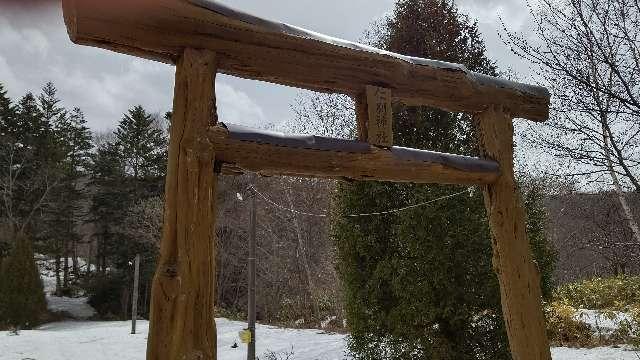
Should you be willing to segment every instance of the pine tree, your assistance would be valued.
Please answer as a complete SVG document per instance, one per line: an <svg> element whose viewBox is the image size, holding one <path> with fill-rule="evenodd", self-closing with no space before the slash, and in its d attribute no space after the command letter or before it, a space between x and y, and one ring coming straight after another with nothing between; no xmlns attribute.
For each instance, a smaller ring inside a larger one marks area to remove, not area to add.
<svg viewBox="0 0 640 360"><path fill-rule="evenodd" d="M13 128L16 117L16 110L11 100L8 96L3 84L0 82L0 169L0 173L3 177L0 183L5 191L6 173L7 166L10 166L8 155L10 155L13 142L9 135L9 131ZM13 232L9 229L10 225L7 220L8 214L7 204L3 202L0 207L0 264L4 257L6 257L10 248L11 240L9 234Z"/></svg>
<svg viewBox="0 0 640 360"><path fill-rule="evenodd" d="M338 269L345 285L347 318L351 332L349 347L356 359L506 359L510 357L502 318L498 282L491 266L492 251L481 191L474 189L454 198L441 200L432 205L400 213L364 218L343 217L338 214L365 213L430 201L446 195L465 191L462 187L438 185L425 186L398 184L357 182L339 185L337 196L337 214L333 222L333 235L338 253ZM393 12L379 30L373 44L393 52L463 64L470 70L492 75L496 73L495 65L484 55L485 49L476 25L456 10L453 2L442 0L398 0ZM411 107L396 105L394 109L394 145L467 155L477 154L476 143L470 116L450 113L425 107Z"/></svg>
<svg viewBox="0 0 640 360"><path fill-rule="evenodd" d="M14 120L15 122L15 107L12 103L11 99L7 96L7 91L2 83L0 83L0 137L5 138L7 130L11 128Z"/></svg>
<svg viewBox="0 0 640 360"><path fill-rule="evenodd" d="M53 124L58 116L59 116L65 111L60 105L59 107L60 100L57 96L57 90L52 82L47 82L42 89L41 93L38 97L38 103L40 111L42 115L43 121L49 124Z"/></svg>
<svg viewBox="0 0 640 360"><path fill-rule="evenodd" d="M90 292L90 303L101 313L121 314L121 317L127 316L131 278L131 261L137 254L141 254L143 259L142 274L150 274L141 278L141 285L150 282L152 271L147 271L154 267L157 250L155 245L136 238L125 231L124 220L127 215L127 211L140 202L161 194L166 164L167 140L156 119L140 106L135 106L124 115L114 134L114 141L103 145L97 150L94 158L92 180L97 189L93 198L92 214L98 229L96 235L99 245L99 266L102 270L102 276L96 279L95 284ZM120 296L113 297L113 290L104 292L105 288L120 288ZM110 274L105 274L104 270L108 265L111 270Z"/></svg>
<svg viewBox="0 0 640 360"><path fill-rule="evenodd" d="M43 166L47 159L48 154L46 154L48 146L51 140L51 122L46 118L39 105L38 99L31 93L28 93L22 97L18 103L17 120L15 126L10 132L15 140L25 146L27 150L31 150L35 159Z"/></svg>
<svg viewBox="0 0 640 360"><path fill-rule="evenodd" d="M6 187L4 201L7 222L9 222L12 233L21 232L25 234L29 233L33 218L45 203L50 189L55 186L56 179L54 175L55 167L51 160L53 152L51 148L52 134L50 125L44 120L36 99L31 93L27 93L18 103L12 121L4 123L3 151L2 155L3 161L0 175Z"/></svg>
<svg viewBox="0 0 640 360"><path fill-rule="evenodd" d="M21 328L30 328L40 323L46 311L42 282L33 257L33 249L31 239L23 232L19 232L32 211L42 185L36 174L41 162L37 155L42 153L38 136L45 130L35 97L31 94L25 95L15 108L0 83L0 183L3 187L4 196L0 216L4 239L3 251L8 251L8 256L3 259L0 255L0 327Z"/></svg>
<svg viewBox="0 0 640 360"><path fill-rule="evenodd" d="M50 128L38 106L36 98L30 93L21 98L14 111L6 97L6 93L2 93L2 108L0 162L0 182L3 192L2 203L3 207L2 218L4 227L3 231L11 248L9 255L0 265L0 324L16 328L29 328L39 324L46 312L46 307L41 279L34 258L32 242L32 223L37 211L41 210L48 197L49 190L52 186L49 175L50 167L49 161Z"/></svg>
<svg viewBox="0 0 640 360"><path fill-rule="evenodd" d="M91 186L95 189L92 197L91 216L88 220L96 226L94 234L97 244L97 270L104 275L107 267L107 259L111 257L112 252L110 249L116 238L118 229L123 220L124 213L123 209L129 201L129 197L122 187L125 181L125 167L118 148L115 144L108 142L97 148L93 156L91 168Z"/></svg>
<svg viewBox="0 0 640 360"><path fill-rule="evenodd" d="M119 125L115 133L118 145L123 156L128 174L135 180L147 179L157 177L164 173L166 165L166 148L167 142L162 130L156 125L156 121L152 115L146 112L142 106L138 105L129 110L124 116Z"/></svg>
<svg viewBox="0 0 640 360"><path fill-rule="evenodd" d="M64 295L70 295L70 279L71 269L76 279L78 276L77 247L81 237L77 230L77 226L82 215L80 212L82 203L86 196L82 178L87 174L92 146L90 131L86 125L86 121L82 112L79 108L74 108L70 113L54 106L60 101L55 96L55 87L49 82L43 90L40 100L41 108L44 114L55 114L51 117L54 137L55 161L59 183L53 191L45 213L43 230L40 235L43 240L43 248L55 258L56 292L59 296ZM73 268L68 264L71 258Z"/></svg>

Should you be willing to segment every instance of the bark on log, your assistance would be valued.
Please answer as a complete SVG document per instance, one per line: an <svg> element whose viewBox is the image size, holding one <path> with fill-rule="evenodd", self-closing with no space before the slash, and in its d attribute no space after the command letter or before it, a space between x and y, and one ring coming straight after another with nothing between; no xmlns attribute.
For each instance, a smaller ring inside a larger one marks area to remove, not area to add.
<svg viewBox="0 0 640 360"><path fill-rule="evenodd" d="M425 183L476 184L486 184L494 182L501 171L495 162L482 159L439 153L428 153L427 160L410 159L402 158L394 153L394 148L389 150L366 145L368 152L353 152L290 147L272 144L232 139L226 129L218 126L209 128L208 136L217 161L224 163L223 172L238 173L242 170L251 171L267 176L277 175L366 180ZM233 165L228 168L226 164Z"/></svg>
<svg viewBox="0 0 640 360"><path fill-rule="evenodd" d="M219 72L231 75L319 91L343 93L352 96L358 96L368 84L391 89L395 101L411 105L426 105L454 112L478 113L495 104L508 107L512 115L538 121L547 120L549 110L549 93L545 88L517 83L472 72L460 65L403 56L262 19L229 9L215 1L195 0L111 0L107 1L63 0L63 10L69 36L75 43L104 48L123 53L170 63L187 47L208 49L218 53Z"/></svg>
<svg viewBox="0 0 640 360"><path fill-rule="evenodd" d="M159 360L193 359L211 360L216 358L216 332L214 318L215 251L214 225L215 221L215 192L216 178L213 167L214 155L204 134L207 127L212 125L212 119L216 119L215 95L216 55L206 50L186 49L177 64L175 83L174 106L170 132L169 155L165 189L165 203L164 222L159 262L153 282L150 325L146 359Z"/></svg>
<svg viewBox="0 0 640 360"><path fill-rule="evenodd" d="M502 306L513 360L550 360L551 356L542 309L539 271L532 258L530 247L526 232L525 212L516 185L513 169L513 126L511 118L503 109L493 108L475 117L481 152L487 158L495 160L501 165L501 174L496 182L484 187L484 196L493 238L493 263L500 282Z"/></svg>
<svg viewBox="0 0 640 360"><path fill-rule="evenodd" d="M354 101L356 118L357 128L357 138L359 141L366 142L368 141L368 124L369 118L366 92L362 92L362 93L352 97Z"/></svg>

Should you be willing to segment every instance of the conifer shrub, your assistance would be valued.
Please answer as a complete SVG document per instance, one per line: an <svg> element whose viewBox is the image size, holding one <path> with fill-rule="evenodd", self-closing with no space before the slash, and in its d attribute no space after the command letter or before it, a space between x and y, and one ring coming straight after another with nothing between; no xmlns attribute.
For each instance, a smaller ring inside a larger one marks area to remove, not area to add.
<svg viewBox="0 0 640 360"><path fill-rule="evenodd" d="M0 327L16 329L30 329L38 325L45 320L47 313L46 303L42 281L33 256L32 241L25 236L19 236L10 252L8 257L3 260L0 266Z"/></svg>
<svg viewBox="0 0 640 360"><path fill-rule="evenodd" d="M348 348L354 359L463 359L511 359L502 312L498 280L493 270L491 238L481 189L444 185L420 185L373 182L339 183L336 193L332 223L332 236L336 249L338 272L344 285L346 318L350 334ZM392 13L373 30L371 44L389 51L415 56L463 64L470 70L496 76L496 65L485 56L485 47L476 24L457 10L454 2L445 0L398 0ZM394 145L477 157L477 142L471 117L426 107L412 107L394 104ZM534 211L528 219L526 228L531 235L531 248L542 274L544 293L550 294L553 259L544 231L545 211ZM541 207L542 195L533 193L524 201L526 207ZM386 214L385 210L403 208L417 204L428 204ZM348 214L384 212L375 216L352 216Z"/></svg>
<svg viewBox="0 0 640 360"><path fill-rule="evenodd" d="M431 206L403 213L370 218L335 217L334 236L339 257L339 272L344 282L348 325L350 332L349 348L356 359L509 359L509 353L501 312L498 282L491 265L492 251L481 192L472 191L450 201L437 202ZM450 186L423 186L371 183L341 184L341 213L357 213L372 209L391 208L406 205L406 199L414 198L413 203L427 201L461 190Z"/></svg>

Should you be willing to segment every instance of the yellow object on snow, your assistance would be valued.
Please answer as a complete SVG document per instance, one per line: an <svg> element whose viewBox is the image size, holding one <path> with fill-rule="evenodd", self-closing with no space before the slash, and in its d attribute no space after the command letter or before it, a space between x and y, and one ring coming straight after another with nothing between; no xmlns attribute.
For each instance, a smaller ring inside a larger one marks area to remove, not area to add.
<svg viewBox="0 0 640 360"><path fill-rule="evenodd" d="M251 341L252 335L251 337L251 332L249 329L245 329L239 332L239 337L242 343L249 344Z"/></svg>

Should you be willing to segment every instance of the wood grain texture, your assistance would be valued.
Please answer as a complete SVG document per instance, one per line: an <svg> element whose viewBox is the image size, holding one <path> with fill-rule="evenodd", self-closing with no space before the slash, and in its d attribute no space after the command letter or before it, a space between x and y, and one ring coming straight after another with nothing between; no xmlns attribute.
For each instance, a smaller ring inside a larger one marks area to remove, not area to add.
<svg viewBox="0 0 640 360"><path fill-rule="evenodd" d="M548 119L550 97L546 90L470 72L459 66L450 66L443 63L431 62L427 65L408 62L392 54L362 47L358 50L336 44L284 33L229 17L185 0L115 0L105 1L63 0L63 9L69 35L74 42L156 60L173 63L186 47L208 49L217 52L220 72L245 78L260 80L319 91L344 93L353 96L360 94L368 84L392 89L394 100L410 105L426 105L454 112L480 113L492 105L503 105L513 116L539 121Z"/></svg>
<svg viewBox="0 0 640 360"><path fill-rule="evenodd" d="M149 333L146 359L159 360L193 359L211 360L216 358L216 332L214 319L215 241L213 229L215 221L215 195L216 177L213 170L214 155L204 134L207 127L213 125L211 119L215 119L215 91L216 57L212 52L186 49L177 64L175 83L174 108L170 132L169 155L165 189L164 222L159 261L153 282Z"/></svg>
<svg viewBox="0 0 640 360"><path fill-rule="evenodd" d="M226 129L219 127L211 127L208 131L208 137L217 161L225 163L225 173L239 173L243 170L254 172L267 176L279 175L364 180L428 183L473 184L486 184L495 181L498 177L499 171L481 171L462 170L452 165L430 162L403 160L394 156L391 151L372 146L369 153L354 153L335 151L295 148L231 139ZM473 158L468 158L470 168L473 168Z"/></svg>
<svg viewBox="0 0 640 360"><path fill-rule="evenodd" d="M371 144L390 148L393 144L393 114L391 101L392 99L392 93L390 89L373 86L366 86L366 92L368 120L367 124L368 134L368 142Z"/></svg>
<svg viewBox="0 0 640 360"><path fill-rule="evenodd" d="M538 268L532 259L530 247L526 232L525 212L514 177L513 168L513 125L510 117L503 109L495 108L475 117L481 151L486 158L495 160L500 164L502 172L497 181L484 187L484 196L493 238L494 268L499 278L503 311L513 360L547 360L551 359L541 301L540 277Z"/></svg>
<svg viewBox="0 0 640 360"><path fill-rule="evenodd" d="M355 107L356 120L358 135L357 133L357 138L359 141L366 142L368 141L368 131L367 126L369 117L368 113L368 109L366 97L366 92L361 92L363 93L353 96Z"/></svg>

